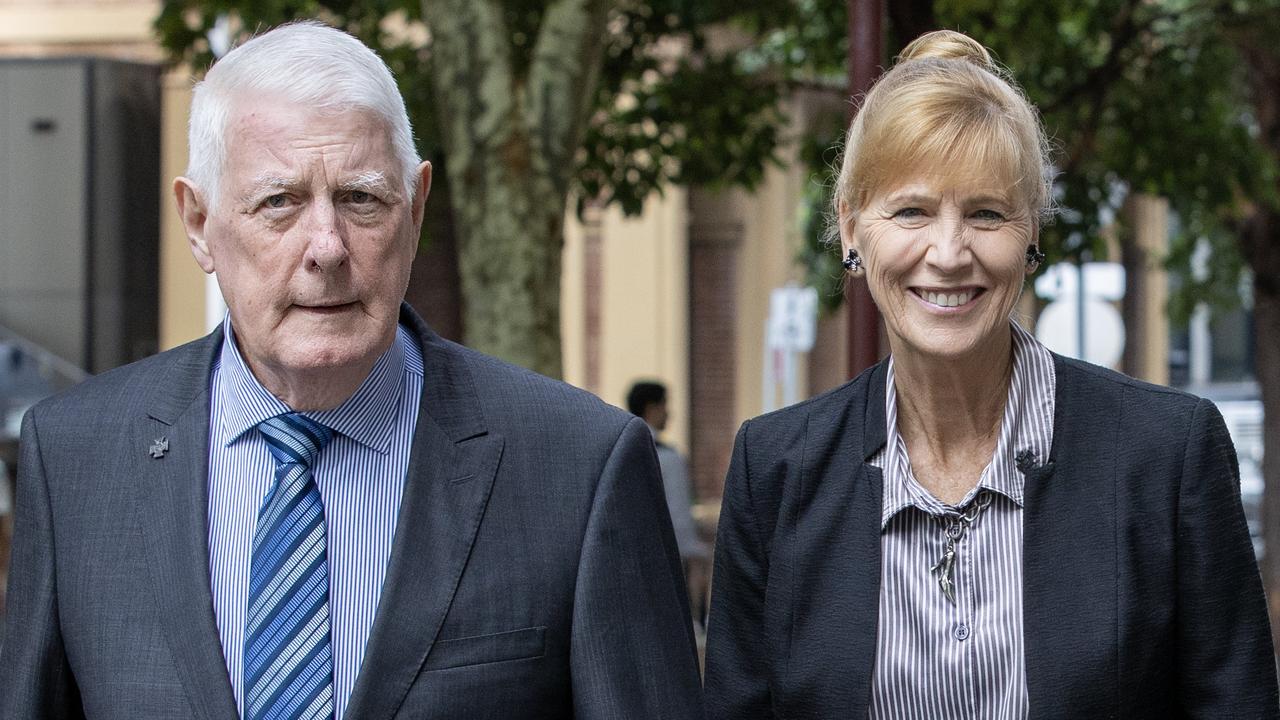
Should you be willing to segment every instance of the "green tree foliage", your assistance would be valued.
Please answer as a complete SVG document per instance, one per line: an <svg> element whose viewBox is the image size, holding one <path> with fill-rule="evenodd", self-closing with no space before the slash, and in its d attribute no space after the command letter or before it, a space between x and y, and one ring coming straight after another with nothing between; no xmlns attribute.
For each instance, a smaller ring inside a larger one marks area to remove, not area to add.
<svg viewBox="0 0 1280 720"><path fill-rule="evenodd" d="M783 86L772 69L750 61L755 39L766 29L792 19L787 3L662 0L621 3L611 18L610 33L592 119L579 158L576 198L618 204L627 215L639 214L646 199L667 185L737 185L753 188L774 156L784 118L778 108ZM723 31L716 41L707 36L712 29Z"/></svg>
<svg viewBox="0 0 1280 720"><path fill-rule="evenodd" d="M1259 148L1257 120L1246 98L1249 76L1227 28L1253 27L1270 12L1265 3L1192 0L1088 0L1072 3L1031 0L908 0L889 4L888 57L923 31L944 27L964 31L992 49L1040 111L1054 149L1058 215L1044 230L1043 244L1052 261L1100 255L1103 226L1116 220L1128 193L1145 192L1168 197L1180 220L1168 263L1185 281L1170 303L1174 321L1185 321L1196 303L1208 299L1215 307L1230 308L1238 304L1241 255L1234 251L1241 200L1275 203L1276 157ZM821 76L842 73L843 54L832 53L836 31L843 33L845 0L809 0L810 17L833 25L832 32L807 27L781 31L774 45L787 48L792 57L809 59ZM834 256L816 233L807 234L816 242L801 255L817 283L839 274ZM821 175L815 187L829 187L833 156L825 149L839 143L838 132L811 142L807 157ZM1217 248L1207 276L1193 277L1187 269L1195 243L1205 237ZM811 202L824 204L828 198L815 190ZM825 216L815 208L812 219Z"/></svg>
<svg viewBox="0 0 1280 720"><path fill-rule="evenodd" d="M207 38L220 17L228 18L235 39L295 18L318 18L349 31L377 50L397 74L424 155L437 164L437 189L448 187L458 239L466 332L470 344L551 375L559 375L559 260L563 229L556 215L570 197L617 205L629 214L639 213L646 198L671 183L756 185L774 156L783 119L778 107L785 80L769 66L749 61L757 37L797 17L788 3L668 0L571 1L483 0L459 5L437 0L165 0L155 29L172 59L205 69L213 59ZM572 40L563 26L547 27L549 17L563 18L581 8L605 9L603 24L592 14L585 39L603 42L580 42L577 55L558 64L557 77L528 78L541 53ZM500 154L458 114L492 106L499 96L469 96L458 89L492 92L495 77L511 108ZM475 33L482 18L486 35L469 41L484 47L485 56L473 45L431 40L430 20L444 26L464 10L476 22L449 28L454 33ZM534 107L538 101L568 103L556 111ZM505 271L494 270L497 254L510 259ZM585 84L558 83L578 73ZM572 94L585 92L581 109Z"/></svg>
<svg viewBox="0 0 1280 720"><path fill-rule="evenodd" d="M1040 111L1058 150L1060 215L1046 233L1047 246L1060 257L1096 253L1102 225L1115 220L1127 193L1144 192L1168 197L1179 218L1172 254L1173 269L1186 278L1183 292L1174 295L1172 308L1175 319L1184 322L1197 301L1212 297L1220 307L1238 304L1239 254L1229 251L1236 238L1231 220L1242 197L1267 197L1272 191L1268 182L1275 164L1255 143L1256 126L1244 101L1245 74L1234 49L1222 36L1218 8L1208 3L1173 0L1153 3L1133 0L1104 0L1069 5L1001 4L1000 9L963 19L964 2L943 10L943 17L968 25L1010 65ZM1205 281L1196 283L1186 268L1192 246L1203 237L1228 250L1217 254Z"/></svg>

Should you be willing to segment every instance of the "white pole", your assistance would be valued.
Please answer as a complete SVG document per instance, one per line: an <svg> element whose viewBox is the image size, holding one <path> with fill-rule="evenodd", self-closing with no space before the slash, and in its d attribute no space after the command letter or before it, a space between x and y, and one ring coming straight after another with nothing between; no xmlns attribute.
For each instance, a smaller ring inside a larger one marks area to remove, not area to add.
<svg viewBox="0 0 1280 720"><path fill-rule="evenodd" d="M1189 323L1189 353L1188 362L1189 380L1192 385L1204 385L1209 383L1212 377L1212 337L1210 327L1211 311L1205 303L1198 303L1194 310Z"/></svg>
<svg viewBox="0 0 1280 720"><path fill-rule="evenodd" d="M789 406L798 402L797 361L797 353L790 349L782 351L783 373L783 393L782 406Z"/></svg>

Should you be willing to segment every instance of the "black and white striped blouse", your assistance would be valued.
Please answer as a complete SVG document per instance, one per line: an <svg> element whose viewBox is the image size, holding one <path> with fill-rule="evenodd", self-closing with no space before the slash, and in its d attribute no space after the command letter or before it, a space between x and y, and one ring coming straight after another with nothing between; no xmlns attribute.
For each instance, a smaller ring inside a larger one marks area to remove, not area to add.
<svg viewBox="0 0 1280 720"><path fill-rule="evenodd" d="M870 719L925 720L961 719L1006 720L1026 718L1028 706L1024 661L1022 603L1023 478L1017 458L1037 464L1048 457L1053 431L1055 376L1051 353L1013 322L1014 363L1007 401L994 455L973 491L957 506L946 506L923 488L912 473L905 443L898 433L893 359L889 360L886 387L887 445L870 461L883 471L882 559L876 663L872 677ZM985 494L991 501L955 545L953 603L942 591L934 568L945 552L944 524L983 500Z"/></svg>

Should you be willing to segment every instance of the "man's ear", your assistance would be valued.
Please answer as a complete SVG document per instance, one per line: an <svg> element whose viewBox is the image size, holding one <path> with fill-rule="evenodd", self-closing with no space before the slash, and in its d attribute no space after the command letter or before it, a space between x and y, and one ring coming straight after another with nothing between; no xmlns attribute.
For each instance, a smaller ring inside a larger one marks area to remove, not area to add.
<svg viewBox="0 0 1280 720"><path fill-rule="evenodd" d="M420 236L422 222L423 222L425 203L431 187L432 175L432 164L428 161L423 161L417 169L416 190L413 197L412 209L412 220L418 231L414 237Z"/></svg>
<svg viewBox="0 0 1280 720"><path fill-rule="evenodd" d="M215 270L213 256L209 248L205 234L205 229L208 217L208 210L201 193L191 181L184 177L179 177L174 180L173 188L177 209L189 241L190 248L196 261L204 272L212 274Z"/></svg>

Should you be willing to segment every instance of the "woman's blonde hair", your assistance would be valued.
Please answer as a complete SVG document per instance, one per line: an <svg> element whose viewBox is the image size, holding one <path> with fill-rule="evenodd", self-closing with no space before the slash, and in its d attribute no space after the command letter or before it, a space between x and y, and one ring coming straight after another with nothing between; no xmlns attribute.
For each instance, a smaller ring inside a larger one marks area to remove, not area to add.
<svg viewBox="0 0 1280 720"><path fill-rule="evenodd" d="M962 33L944 30L923 34L906 47L891 70L884 74L866 95L848 131L833 200L837 223L851 220L840 216L842 203L850 215L864 208L870 197L888 183L906 179L906 173L934 172L950 176L972 173L985 179L998 178L1024 199L1032 215L1043 221L1050 214L1052 177L1048 159L1048 144L1037 113L1018 86L995 62L985 47Z"/></svg>

